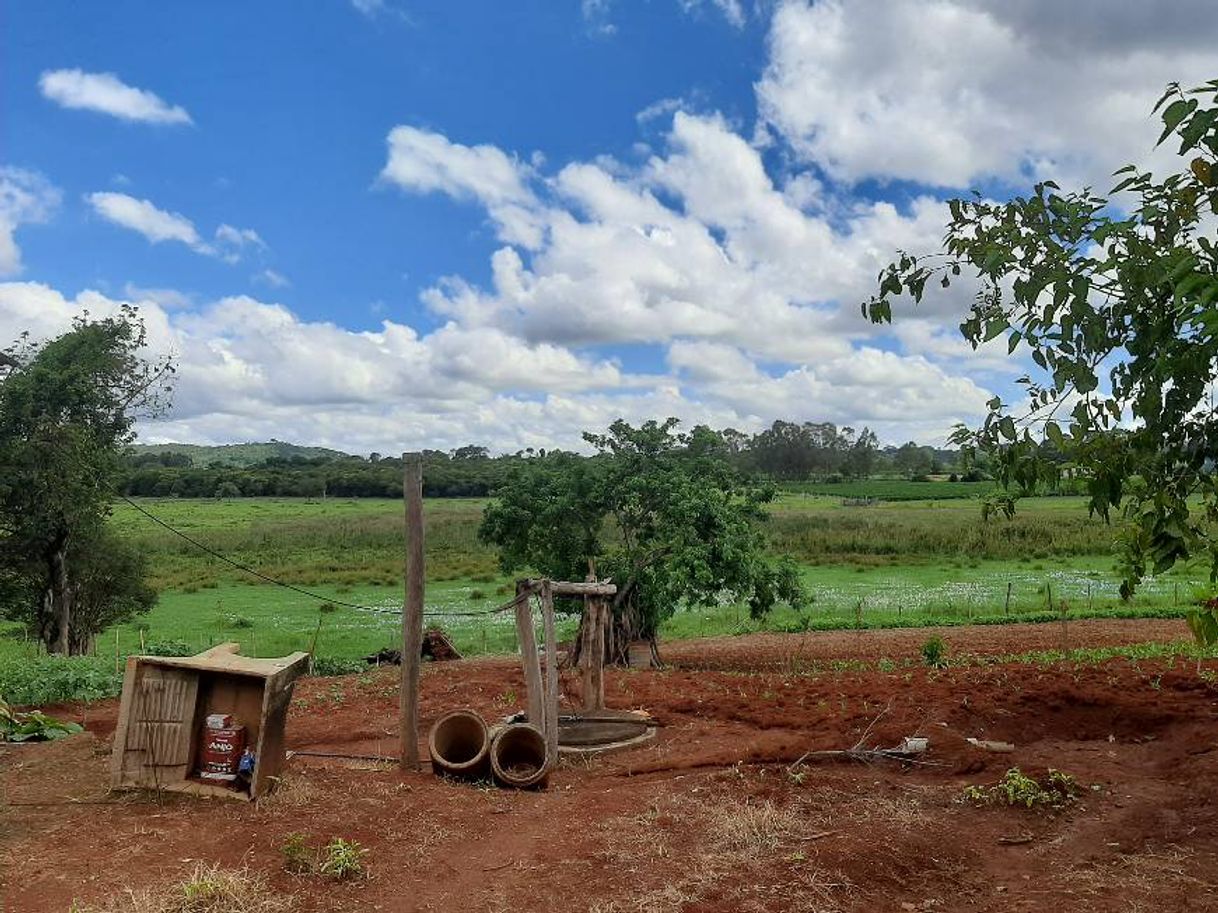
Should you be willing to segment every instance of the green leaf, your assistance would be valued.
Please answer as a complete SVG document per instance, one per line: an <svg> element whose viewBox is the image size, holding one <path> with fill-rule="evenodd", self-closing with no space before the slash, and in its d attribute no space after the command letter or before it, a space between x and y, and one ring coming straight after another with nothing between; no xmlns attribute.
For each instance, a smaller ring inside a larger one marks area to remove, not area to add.
<svg viewBox="0 0 1218 913"><path fill-rule="evenodd" d="M1198 104L1195 99L1177 99L1164 110L1162 117L1164 129L1158 140L1156 145L1162 144L1168 136L1172 134L1188 115L1196 109Z"/></svg>

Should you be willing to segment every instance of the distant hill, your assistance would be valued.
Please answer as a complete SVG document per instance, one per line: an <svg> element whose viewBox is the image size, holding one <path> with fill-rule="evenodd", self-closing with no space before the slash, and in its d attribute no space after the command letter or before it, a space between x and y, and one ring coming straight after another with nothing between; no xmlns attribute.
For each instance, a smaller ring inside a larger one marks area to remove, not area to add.
<svg viewBox="0 0 1218 913"><path fill-rule="evenodd" d="M234 467L251 467L273 458L289 459L294 458L314 459L319 458L339 459L350 455L339 451L321 447L309 447L272 440L268 442L218 445L213 446L177 443L159 444L134 444L132 450L135 455L172 453L189 457L194 467L204 468L214 463Z"/></svg>

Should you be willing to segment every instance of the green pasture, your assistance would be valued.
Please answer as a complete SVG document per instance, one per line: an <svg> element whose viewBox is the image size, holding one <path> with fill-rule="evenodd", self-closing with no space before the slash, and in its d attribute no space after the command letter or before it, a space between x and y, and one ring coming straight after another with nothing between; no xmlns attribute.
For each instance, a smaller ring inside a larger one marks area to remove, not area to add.
<svg viewBox="0 0 1218 913"><path fill-rule="evenodd" d="M274 655L315 648L321 672L359 669L359 657L399 641L403 556L402 501L274 499L194 500L142 500L138 506L217 553L317 597L260 581L170 532L127 504L117 504L111 523L146 553L161 600L149 614L99 636L94 657L73 663L44 657L11 626L0 638L0 694L46 700L110 693L116 686L115 659L142 650L193 651L233 639L250 655ZM1063 606L1069 616L1181 616L1207 580L1204 567L1184 567L1146 583L1131 603L1120 602L1112 558L1114 528L1088 517L1082 498L1059 497L1026 500L1013 520L982 521L976 499L950 498L851 506L840 497L786 491L773 506L766 529L774 554L792 554L799 562L813 600L802 614L784 607L757 621L736 604L683 607L661 629L665 639L765 630L786 631L1058 619ZM511 652L517 648L511 613L490 613L511 596L513 582L497 568L494 552L478 542L476 532L484 501L473 499L438 499L425 502L428 623L443 627L466 654ZM560 637L571 637L577 620L568 617L560 622Z"/></svg>

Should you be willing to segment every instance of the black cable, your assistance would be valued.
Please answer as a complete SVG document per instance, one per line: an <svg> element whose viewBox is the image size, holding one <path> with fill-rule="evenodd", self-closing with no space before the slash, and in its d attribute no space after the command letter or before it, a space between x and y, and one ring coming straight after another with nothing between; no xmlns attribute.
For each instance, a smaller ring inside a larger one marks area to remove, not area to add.
<svg viewBox="0 0 1218 913"><path fill-rule="evenodd" d="M364 611L381 612L384 608L351 603L322 595L274 578L224 555L177 529L145 509L128 497L120 494L119 498L140 513L162 527L218 560L266 582L323 602ZM514 598L509 601L490 610L469 612L423 612L423 617L479 617L497 614L514 607L518 601Z"/></svg>

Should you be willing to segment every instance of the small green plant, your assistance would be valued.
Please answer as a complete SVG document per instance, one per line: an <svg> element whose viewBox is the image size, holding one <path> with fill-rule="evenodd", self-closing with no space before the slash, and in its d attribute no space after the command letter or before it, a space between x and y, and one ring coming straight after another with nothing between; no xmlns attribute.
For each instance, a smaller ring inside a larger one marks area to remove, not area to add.
<svg viewBox="0 0 1218 913"><path fill-rule="evenodd" d="M320 874L338 881L354 879L365 874L363 860L368 851L356 841L334 837L323 849L320 863L317 870Z"/></svg>
<svg viewBox="0 0 1218 913"><path fill-rule="evenodd" d="M4 700L0 697L0 742L49 741L81 732L83 727L77 723L61 721L47 716L40 711L24 713L14 712Z"/></svg>
<svg viewBox="0 0 1218 913"><path fill-rule="evenodd" d="M487 598L485 591L481 589L475 588L469 592L469 599L472 601L481 601Z"/></svg>
<svg viewBox="0 0 1218 913"><path fill-rule="evenodd" d="M1076 800L1081 790L1075 778L1062 771L1050 769L1042 782L1024 773L1016 766L1007 770L997 784L990 786L973 785L964 789L964 798L977 804L1002 805L1013 807L1059 809Z"/></svg>
<svg viewBox="0 0 1218 913"><path fill-rule="evenodd" d="M312 871L315 863L315 855L312 849L307 845L305 835L299 832L289 834L280 849L284 862L284 869L293 874L304 874Z"/></svg>
<svg viewBox="0 0 1218 913"><path fill-rule="evenodd" d="M923 662L927 667L938 669L947 666L946 645L939 635L933 635L924 642L920 651Z"/></svg>
<svg viewBox="0 0 1218 913"><path fill-rule="evenodd" d="M238 614L228 613L221 616L220 621L223 626L235 629L247 629L255 627L252 619Z"/></svg>

